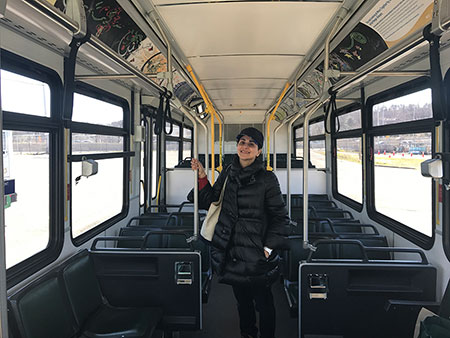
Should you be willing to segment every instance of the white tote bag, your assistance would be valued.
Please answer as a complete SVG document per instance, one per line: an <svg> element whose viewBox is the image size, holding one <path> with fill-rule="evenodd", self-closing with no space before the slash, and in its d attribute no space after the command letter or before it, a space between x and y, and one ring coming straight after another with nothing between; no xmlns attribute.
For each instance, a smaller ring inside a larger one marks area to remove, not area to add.
<svg viewBox="0 0 450 338"><path fill-rule="evenodd" d="M208 241L212 241L216 225L218 221L222 206L223 199L225 188L227 181L228 177L227 177L222 188L218 202L212 202L208 210L207 216L203 222L200 233L202 237Z"/></svg>

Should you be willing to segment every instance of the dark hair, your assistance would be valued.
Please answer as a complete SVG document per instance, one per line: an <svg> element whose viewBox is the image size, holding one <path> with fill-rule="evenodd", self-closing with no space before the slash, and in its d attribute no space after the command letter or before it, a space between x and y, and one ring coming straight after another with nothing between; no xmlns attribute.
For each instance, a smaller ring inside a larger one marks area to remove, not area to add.
<svg viewBox="0 0 450 338"><path fill-rule="evenodd" d="M249 127L244 129L237 135L236 139L237 143L244 135L251 137L257 144L260 150L263 146L264 141L264 137L262 133L257 129L252 127Z"/></svg>

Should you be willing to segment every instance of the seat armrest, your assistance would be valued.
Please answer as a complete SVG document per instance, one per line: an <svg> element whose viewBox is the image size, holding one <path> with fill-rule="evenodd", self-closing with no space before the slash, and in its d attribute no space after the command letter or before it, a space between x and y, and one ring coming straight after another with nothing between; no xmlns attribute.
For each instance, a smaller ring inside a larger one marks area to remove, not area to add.
<svg viewBox="0 0 450 338"><path fill-rule="evenodd" d="M420 308L424 307L428 309L433 312L438 313L440 304L439 302L414 300L399 300L391 299L386 302L385 307L386 312L390 311L401 310L409 310L411 311L420 310Z"/></svg>

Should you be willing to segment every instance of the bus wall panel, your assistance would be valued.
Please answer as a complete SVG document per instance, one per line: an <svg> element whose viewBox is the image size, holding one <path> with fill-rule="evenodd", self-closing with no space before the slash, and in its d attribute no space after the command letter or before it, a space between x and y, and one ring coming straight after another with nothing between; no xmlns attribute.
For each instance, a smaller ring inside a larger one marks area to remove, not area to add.
<svg viewBox="0 0 450 338"><path fill-rule="evenodd" d="M319 171L315 169L309 169L309 183L308 188L309 194L327 194L326 185L326 173L323 171ZM303 169L291 169L291 185L290 183L291 194L303 194ZM279 181L282 194L287 194L287 169L277 169L275 173Z"/></svg>

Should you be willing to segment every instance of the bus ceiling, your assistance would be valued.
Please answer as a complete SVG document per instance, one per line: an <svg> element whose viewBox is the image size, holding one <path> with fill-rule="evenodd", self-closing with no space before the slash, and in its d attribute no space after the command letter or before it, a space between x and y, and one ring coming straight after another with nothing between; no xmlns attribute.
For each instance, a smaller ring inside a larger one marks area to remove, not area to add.
<svg viewBox="0 0 450 338"><path fill-rule="evenodd" d="M112 79L128 83L132 87L142 88L144 93L155 95L164 91L164 87L171 88L183 107L189 110L190 102L201 99L203 90L215 111L231 115L243 112L258 112L257 116L266 116L271 113L287 82L290 86L273 117L279 122L296 112L303 106L320 95L323 78L325 40L334 26L336 34L330 36L329 70L327 75L330 79L332 92L342 92L368 76L415 76L428 75L428 68L405 72L391 71L387 67L413 49L426 45L422 32L424 26L432 24L431 33L440 34L448 29L450 18L448 2L425 0L408 12L403 1L356 0L311 2L307 1L288 2L202 1L156 0L152 1L132 0L131 4L122 0L111 0L112 4L123 13L117 19L122 24L95 31L80 52L83 57L94 61L103 71L93 68L90 73L77 74L77 80ZM20 1L8 0L6 17L21 24L32 32L40 29L50 43L56 42L58 48L67 47L72 37L82 31L82 16L69 15L65 2L57 1L53 5L43 0L26 0L27 6ZM98 29L98 23L89 21L97 9L92 1L91 16L86 18L88 30ZM403 10L407 13L397 21L389 23L389 12ZM191 65L203 89L197 89L192 78L185 69ZM172 50L173 62L166 58L168 50ZM166 72L166 63L172 63L172 72ZM436 15L432 18L434 2ZM68 34L61 33L62 26Z"/></svg>

